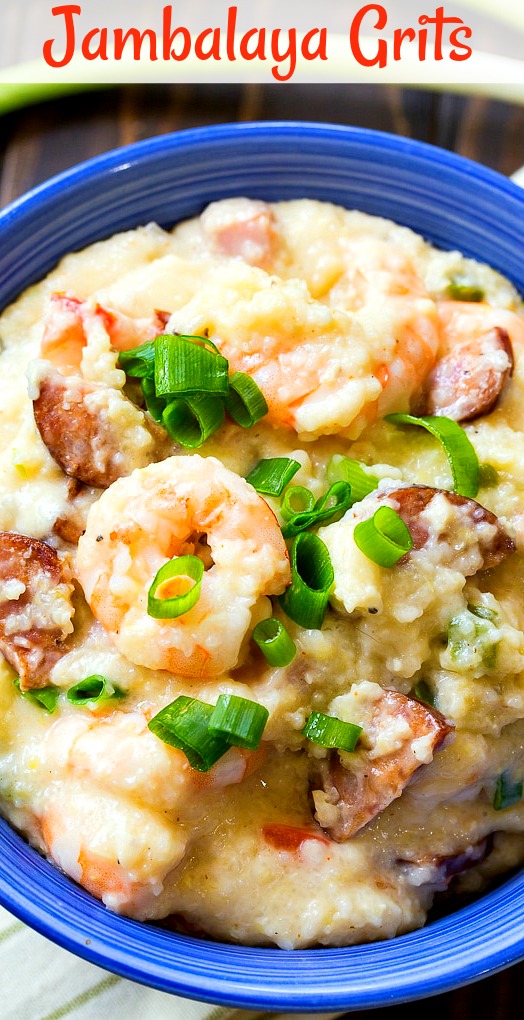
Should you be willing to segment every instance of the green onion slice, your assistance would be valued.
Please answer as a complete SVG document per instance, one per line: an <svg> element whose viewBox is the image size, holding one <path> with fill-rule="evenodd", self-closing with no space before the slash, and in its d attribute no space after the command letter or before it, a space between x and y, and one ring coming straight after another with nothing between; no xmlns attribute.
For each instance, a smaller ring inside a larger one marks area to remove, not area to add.
<svg viewBox="0 0 524 1020"><path fill-rule="evenodd" d="M180 696L150 720L148 727L162 741L182 751L193 768L202 772L208 771L229 749L230 742L210 731L209 723L214 711L213 706L193 698Z"/></svg>
<svg viewBox="0 0 524 1020"><path fill-rule="evenodd" d="M158 424L163 424L163 414L166 408L166 399L162 397L157 397L153 378L146 376L141 381L147 410Z"/></svg>
<svg viewBox="0 0 524 1020"><path fill-rule="evenodd" d="M309 532L301 532L294 541L291 552L291 568L292 578L291 583L279 600L283 609L290 619L307 629L321 629L334 579L334 573L327 548L319 537Z"/></svg>
<svg viewBox="0 0 524 1020"><path fill-rule="evenodd" d="M497 612L484 605L468 603L467 606L468 611L479 618L494 623L497 621L498 616Z"/></svg>
<svg viewBox="0 0 524 1020"><path fill-rule="evenodd" d="M204 338L164 334L155 339L155 358L154 373L156 396L181 396L195 394L210 394L224 396L228 393L228 361L221 355L203 345L208 344Z"/></svg>
<svg viewBox="0 0 524 1020"><path fill-rule="evenodd" d="M315 712L310 715L302 732L312 742L323 747L340 749L350 752L354 751L363 728L353 723L344 722L336 717L329 716L319 712Z"/></svg>
<svg viewBox="0 0 524 1020"><path fill-rule="evenodd" d="M354 530L354 539L357 546L367 557L382 567L393 567L399 559L413 548L413 540L407 526L400 516L391 507L383 506L378 508L372 518L357 524Z"/></svg>
<svg viewBox="0 0 524 1020"><path fill-rule="evenodd" d="M259 622L251 634L254 640L263 653L267 661L271 666L282 667L289 665L296 655L296 647L281 621L274 617Z"/></svg>
<svg viewBox="0 0 524 1020"><path fill-rule="evenodd" d="M485 293L483 289L477 285L463 281L459 278L451 279L448 289L448 296L453 300L478 303L485 299Z"/></svg>
<svg viewBox="0 0 524 1020"><path fill-rule="evenodd" d="M281 502L280 511L282 518L287 522L299 514L313 511L315 504L315 498L312 492L304 486L295 485L289 487L284 494Z"/></svg>
<svg viewBox="0 0 524 1020"><path fill-rule="evenodd" d="M204 572L204 564L198 557L190 555L176 557L164 564L157 573L149 590L147 611L150 616L159 619L170 619L178 617L186 613L197 603L200 596L202 579ZM187 590L169 597L158 597L157 592L160 587L175 577L190 579L195 583Z"/></svg>
<svg viewBox="0 0 524 1020"><path fill-rule="evenodd" d="M244 429L252 426L268 413L268 406L264 396L256 383L250 376L240 372L236 372L229 378L229 390L225 400L226 409L233 420Z"/></svg>
<svg viewBox="0 0 524 1020"><path fill-rule="evenodd" d="M258 748L269 714L268 710L262 705L244 698L229 694L221 694L219 698L209 721L209 732L213 735L219 737L236 746L253 750Z"/></svg>
<svg viewBox="0 0 524 1020"><path fill-rule="evenodd" d="M186 448L191 449L199 448L210 436L220 428L224 420L225 415L223 402L220 398L206 394L194 394L185 398L180 398L169 403L162 414L162 422L167 431L172 438Z"/></svg>
<svg viewBox="0 0 524 1020"><path fill-rule="evenodd" d="M60 693L60 689L54 686L47 686L39 689L35 689L28 691L22 691L20 688L20 679L16 677L13 682L23 698L36 706L44 709L48 714L52 714L56 708Z"/></svg>
<svg viewBox="0 0 524 1020"><path fill-rule="evenodd" d="M493 488L499 484L499 475L496 469L490 463L481 463L479 466L479 470L478 481L479 489Z"/></svg>
<svg viewBox="0 0 524 1020"><path fill-rule="evenodd" d="M316 527L324 522L339 519L351 504L351 486L346 482L340 481L334 483L326 493L318 499L311 510L306 510L292 515L282 529L282 533L285 538L290 538L311 527Z"/></svg>
<svg viewBox="0 0 524 1020"><path fill-rule="evenodd" d="M259 493L276 497L281 495L284 489L301 467L299 462L290 458L276 458L262 459L245 478Z"/></svg>
<svg viewBox="0 0 524 1020"><path fill-rule="evenodd" d="M502 772L497 780L493 800L493 808L498 811L503 810L510 807L521 800L523 796L523 781L514 781L507 772Z"/></svg>
<svg viewBox="0 0 524 1020"><path fill-rule="evenodd" d="M335 454L330 460L327 467L327 481L332 484L338 481L346 481L351 487L351 505L363 499L378 487L379 479L365 471L362 464L343 455Z"/></svg>
<svg viewBox="0 0 524 1020"><path fill-rule="evenodd" d="M119 353L118 361L121 368L125 371L128 376L138 378L152 377L154 373L155 359L155 341L151 340L127 351L123 351Z"/></svg>
<svg viewBox="0 0 524 1020"><path fill-rule="evenodd" d="M435 703L434 695L428 683L424 680L420 680L415 686L412 691L412 695L418 700L434 707Z"/></svg>
<svg viewBox="0 0 524 1020"><path fill-rule="evenodd" d="M80 681L71 687L67 692L67 698L70 703L76 706L84 706L94 704L99 704L108 700L121 698L125 696L125 692L116 685L109 681L102 675L98 674L94 674Z"/></svg>
<svg viewBox="0 0 524 1020"><path fill-rule="evenodd" d="M468 497L475 498L478 492L479 482L479 464L475 450L465 432L458 423L444 416L434 416L418 417L410 414L396 413L385 416L385 420L400 425L415 425L423 428L440 441L443 447L449 462L453 478L455 491L459 494Z"/></svg>

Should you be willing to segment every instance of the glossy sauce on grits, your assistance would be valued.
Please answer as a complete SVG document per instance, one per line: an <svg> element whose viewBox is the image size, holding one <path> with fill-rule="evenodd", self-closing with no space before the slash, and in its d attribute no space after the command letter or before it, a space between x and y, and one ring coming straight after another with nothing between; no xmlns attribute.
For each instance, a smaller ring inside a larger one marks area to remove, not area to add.
<svg viewBox="0 0 524 1020"><path fill-rule="evenodd" d="M186 930L248 944L276 944L282 948L349 944L387 938L422 925L435 897L449 888L474 892L524 859L524 526L524 309L513 287L497 273L454 252L438 252L413 232L384 220L305 199L274 205L242 198L217 203L170 233L149 224L67 256L45 280L22 295L0 318L2 395L0 461L0 789L2 811L36 848L113 910L145 921L171 918ZM198 449L183 449L146 410L140 384L119 366L121 353L170 333L212 340L234 372L251 376L266 399L268 413L248 429L229 417ZM294 540L282 537L281 497L261 495L244 479L262 459L279 457L299 463L292 481L321 499L344 457L357 463L371 490L342 514L310 526L327 550L334 576L322 625L302 627L285 612ZM184 752L164 741L147 723L182 694L211 706L225 693L264 705L269 714L258 750L231 745L207 772L192 768ZM187 554L205 562L200 598L178 618L158 619L148 612L147 594L162 564ZM480 463L478 493L458 493L443 445L424 429L384 420L388 414L406 411L459 422ZM376 562L355 542L355 529L383 506L393 510L409 529L413 547L389 567ZM280 620L297 649L289 665L272 667L251 637L256 624L272 616ZM313 712L362 727L354 751L325 747L302 732ZM91 676L105 680L105 696L78 704L71 689Z"/></svg>

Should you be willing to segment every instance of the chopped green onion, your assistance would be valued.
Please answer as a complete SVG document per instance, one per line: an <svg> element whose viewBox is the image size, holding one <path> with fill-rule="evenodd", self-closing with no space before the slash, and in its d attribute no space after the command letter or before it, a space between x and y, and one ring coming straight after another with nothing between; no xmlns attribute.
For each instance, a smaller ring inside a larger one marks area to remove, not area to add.
<svg viewBox="0 0 524 1020"><path fill-rule="evenodd" d="M479 464L479 472L478 479L479 489L486 489L496 487L499 483L499 475L495 468L490 463Z"/></svg>
<svg viewBox="0 0 524 1020"><path fill-rule="evenodd" d="M280 510L282 518L286 521L290 520L298 514L313 511L315 504L315 498L312 492L304 486L295 485L288 488L284 494L281 503Z"/></svg>
<svg viewBox="0 0 524 1020"><path fill-rule="evenodd" d="M431 706L434 706L435 702L434 695L428 683L424 680L420 680L413 689L412 694L418 700Z"/></svg>
<svg viewBox="0 0 524 1020"><path fill-rule="evenodd" d="M125 371L128 376L138 378L152 377L154 372L155 358L155 341L151 340L129 350L120 352L118 360L120 367Z"/></svg>
<svg viewBox="0 0 524 1020"><path fill-rule="evenodd" d="M301 532L294 541L291 552L291 583L279 600L286 614L295 622L307 629L321 629L334 579L334 573L327 548L319 537L309 532Z"/></svg>
<svg viewBox="0 0 524 1020"><path fill-rule="evenodd" d="M223 356L200 345L206 343L205 338L167 335L158 336L155 343L155 390L157 396L185 396L190 394L225 396L228 391L228 362Z"/></svg>
<svg viewBox="0 0 524 1020"><path fill-rule="evenodd" d="M413 548L413 541L408 527L399 515L391 507L383 506L378 508L372 518L357 524L354 530L354 539L357 546L367 557L382 567L393 567L399 559Z"/></svg>
<svg viewBox="0 0 524 1020"><path fill-rule="evenodd" d="M250 376L240 372L236 372L229 378L229 391L225 399L226 409L233 420L244 429L252 426L268 413L268 406L264 396L256 383Z"/></svg>
<svg viewBox="0 0 524 1020"><path fill-rule="evenodd" d="M267 661L271 666L282 667L289 665L296 655L296 647L284 626L277 618L272 617L258 623L252 634L254 640L263 653Z"/></svg>
<svg viewBox="0 0 524 1020"><path fill-rule="evenodd" d="M472 614L481 619L489 621L493 623L497 621L498 615L495 611L484 605L475 605L468 602L467 608Z"/></svg>
<svg viewBox="0 0 524 1020"><path fill-rule="evenodd" d="M195 769L202 772L208 771L226 752L230 746L230 742L211 732L209 728L209 723L214 711L213 706L190 697L180 696L151 719L148 725L149 729L164 742L181 750L186 756L191 766Z"/></svg>
<svg viewBox="0 0 524 1020"><path fill-rule="evenodd" d="M213 735L221 738L236 746L253 750L258 748L269 714L268 710L262 705L244 698L229 694L221 694L209 721L209 732Z"/></svg>
<svg viewBox="0 0 524 1020"><path fill-rule="evenodd" d="M71 687L67 692L67 698L70 703L76 706L84 706L92 704L99 704L108 700L121 698L125 696L125 692L120 688L106 679L103 675L96 674L88 677L80 681Z"/></svg>
<svg viewBox="0 0 524 1020"><path fill-rule="evenodd" d="M330 484L339 481L346 481L351 487L351 505L364 499L368 494L376 489L380 480L375 476L365 471L362 464L343 455L335 454L329 461L327 469L327 479Z"/></svg>
<svg viewBox="0 0 524 1020"><path fill-rule="evenodd" d="M385 420L400 425L413 425L424 428L442 444L450 465L453 478L455 491L459 494L468 497L475 498L478 492L478 478L479 466L476 452L465 432L458 423L444 416L433 416L419 417L409 414L398 413L387 415Z"/></svg>
<svg viewBox="0 0 524 1020"><path fill-rule="evenodd" d="M289 457L262 459L245 478L259 493L276 497L280 495L301 466L299 462Z"/></svg>
<svg viewBox="0 0 524 1020"><path fill-rule="evenodd" d="M361 726L343 721L335 717L329 716L319 712L315 712L310 715L302 732L312 742L323 747L340 749L350 752L354 751L362 730Z"/></svg>
<svg viewBox="0 0 524 1020"><path fill-rule="evenodd" d="M317 500L312 510L297 513L292 516L282 529L282 533L285 538L290 538L311 527L316 527L324 522L339 519L348 508L351 502L351 486L346 482L340 481L334 483L326 493Z"/></svg>
<svg viewBox="0 0 524 1020"><path fill-rule="evenodd" d="M485 293L483 289L477 285L463 281L458 277L451 280L448 287L448 296L453 300L468 302L482 302L485 298Z"/></svg>
<svg viewBox="0 0 524 1020"><path fill-rule="evenodd" d="M178 617L186 613L198 602L204 570L204 564L198 557L190 555L176 557L164 564L157 573L149 590L147 611L150 616L159 619L170 619ZM188 590L170 597L157 597L159 587L176 577L190 578L194 583Z"/></svg>
<svg viewBox="0 0 524 1020"><path fill-rule="evenodd" d="M163 421L163 414L166 408L166 399L162 397L157 397L155 389L154 380L150 377L144 377L142 380L142 389L144 396L147 410L156 422L162 425Z"/></svg>
<svg viewBox="0 0 524 1020"><path fill-rule="evenodd" d="M498 778L496 784L493 802L493 808L498 811L508 808L519 802L523 796L523 781L513 781L507 772L502 772Z"/></svg>
<svg viewBox="0 0 524 1020"><path fill-rule="evenodd" d="M22 691L20 687L20 681L17 676L13 681L14 685L19 691L22 697L34 705L44 709L50 715L55 711L60 693L60 689L54 686L47 686L39 689L35 689L28 691Z"/></svg>
<svg viewBox="0 0 524 1020"><path fill-rule="evenodd" d="M225 415L223 403L220 398L208 395L194 394L185 398L180 398L169 403L162 414L162 422L167 431L172 438L186 448L193 449L200 447L210 436L220 428L224 420Z"/></svg>

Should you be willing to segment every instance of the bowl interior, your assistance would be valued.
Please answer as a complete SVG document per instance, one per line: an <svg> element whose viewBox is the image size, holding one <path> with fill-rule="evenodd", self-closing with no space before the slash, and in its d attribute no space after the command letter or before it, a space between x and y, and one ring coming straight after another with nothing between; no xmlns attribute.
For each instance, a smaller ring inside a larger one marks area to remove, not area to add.
<svg viewBox="0 0 524 1020"><path fill-rule="evenodd" d="M211 200L240 194L272 200L306 197L329 201L387 217L414 229L436 244L486 261L506 275L524 292L524 264L519 227L524 214L524 193L502 177L475 164L426 145L374 132L324 125L264 123L205 128L149 140L97 158L41 186L0 214L0 308L48 271L63 254L124 229L155 220L165 226L196 214ZM315 1011L367 1008L441 992L512 963L524 955L524 878L516 876L479 901L418 931L387 942L352 948L285 952L277 950L237 947L193 939L115 916L36 854L5 822L0 822L0 901L51 939L91 961L123 975L181 995L249 1008Z"/></svg>

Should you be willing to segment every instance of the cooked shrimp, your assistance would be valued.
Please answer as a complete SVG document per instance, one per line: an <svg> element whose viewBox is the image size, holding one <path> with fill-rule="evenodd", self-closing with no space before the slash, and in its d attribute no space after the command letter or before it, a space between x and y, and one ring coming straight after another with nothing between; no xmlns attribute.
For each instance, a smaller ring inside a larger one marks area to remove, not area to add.
<svg viewBox="0 0 524 1020"><path fill-rule="evenodd" d="M243 642L253 620L270 615L269 595L282 593L290 580L290 569L285 545L273 512L245 480L223 467L217 459L194 456L174 457L134 472L130 477L116 481L90 509L85 535L78 541L77 574L94 614L106 629L119 650L134 663L193 677L212 677L236 666ZM186 614L174 619L155 619L147 614L147 594L157 572L168 559L185 554L199 555L210 568L204 572L199 601Z"/></svg>
<svg viewBox="0 0 524 1020"><path fill-rule="evenodd" d="M364 727L363 739L368 747L351 754L334 752L320 767L321 790L313 790L317 820L335 841L345 841L353 836L397 798L420 766L429 763L453 732L453 726L436 710L412 698L392 690L376 690L371 699L371 709L367 723ZM368 688L378 687L369 683Z"/></svg>
<svg viewBox="0 0 524 1020"><path fill-rule="evenodd" d="M74 611L71 602L72 587L67 576L66 569L55 550L42 541L13 533L0 533L0 649L7 660L19 674L21 691L48 685L50 671L58 660L67 650L65 639L73 630L71 619Z"/></svg>
<svg viewBox="0 0 524 1020"><path fill-rule="evenodd" d="M231 369L248 373L261 388L269 407L268 421L275 426L293 429L305 438L342 432L355 439L368 422L392 410L407 410L434 363L439 342L439 326L435 303L426 296L385 296L363 315L349 313L312 299L303 281L282 280L241 263L223 263L193 297L169 318L170 330L209 336L229 361Z"/></svg>
<svg viewBox="0 0 524 1020"><path fill-rule="evenodd" d="M43 441L52 457L66 474L89 486L105 488L118 478L129 474L135 468L144 466L159 456L166 443L166 435L149 416L136 407L118 390L99 383L88 382L75 375L65 377L55 370L49 362L37 361L32 364L30 385L35 422Z"/></svg>
<svg viewBox="0 0 524 1020"><path fill-rule="evenodd" d="M424 404L427 413L445 415L459 421L470 420L488 412L494 407L513 371L513 347L524 345L524 319L512 311L496 308L485 303L446 301L438 305L442 329L441 356L426 383Z"/></svg>
<svg viewBox="0 0 524 1020"><path fill-rule="evenodd" d="M48 781L39 815L42 849L67 873L113 910L140 918L162 917L171 910L163 895L165 880L185 855L191 831L187 823L205 815L203 798L217 789L241 782L261 762L258 753L231 748L207 774L199 773L191 768L182 752L164 743L152 734L142 713L116 711L106 718L87 717L84 713L60 717L48 730L39 751L39 761Z"/></svg>
<svg viewBox="0 0 524 1020"><path fill-rule="evenodd" d="M202 214L200 219L204 233L218 253L239 258L254 266L268 267L277 239L273 212L265 202L246 198L233 198L210 204Z"/></svg>
<svg viewBox="0 0 524 1020"><path fill-rule="evenodd" d="M51 361L60 372L67 374L80 370L84 348L88 343L91 335L101 328L108 334L112 346L119 351L131 349L156 336L162 331L168 318L167 313L157 312L153 319L134 319L114 310L104 308L97 303L82 301L71 295L55 293L51 295L48 312L44 322L44 329L40 352L42 358Z"/></svg>

